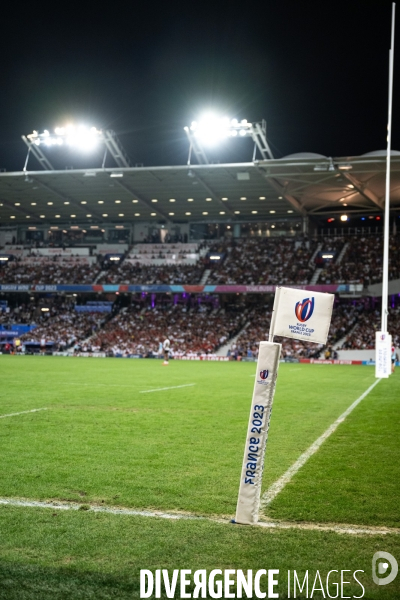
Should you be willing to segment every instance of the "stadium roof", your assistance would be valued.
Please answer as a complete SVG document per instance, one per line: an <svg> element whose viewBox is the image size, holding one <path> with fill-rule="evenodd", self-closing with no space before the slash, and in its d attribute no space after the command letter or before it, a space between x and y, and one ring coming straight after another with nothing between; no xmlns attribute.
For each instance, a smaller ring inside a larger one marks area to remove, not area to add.
<svg viewBox="0 0 400 600"><path fill-rule="evenodd" d="M282 159L259 161L248 163L147 167L40 171L0 173L0 226L36 223L110 223L158 220L181 222L192 221L243 221L290 218L296 216L325 215L337 212L355 213L380 212L384 204L386 159L385 150L354 157L331 158L309 153L295 154ZM393 151L391 163L391 209L400 209L400 152Z"/></svg>

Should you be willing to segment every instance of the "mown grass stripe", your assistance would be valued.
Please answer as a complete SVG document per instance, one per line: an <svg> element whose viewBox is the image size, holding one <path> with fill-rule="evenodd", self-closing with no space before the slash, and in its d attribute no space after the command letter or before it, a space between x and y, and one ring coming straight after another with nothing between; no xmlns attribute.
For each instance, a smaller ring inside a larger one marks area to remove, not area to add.
<svg viewBox="0 0 400 600"><path fill-rule="evenodd" d="M292 478L308 460L320 447L323 443L337 428L356 407L372 390L382 379L378 379L341 414L315 442L311 445L279 479L270 486L263 495L260 502L261 509L269 505Z"/></svg>

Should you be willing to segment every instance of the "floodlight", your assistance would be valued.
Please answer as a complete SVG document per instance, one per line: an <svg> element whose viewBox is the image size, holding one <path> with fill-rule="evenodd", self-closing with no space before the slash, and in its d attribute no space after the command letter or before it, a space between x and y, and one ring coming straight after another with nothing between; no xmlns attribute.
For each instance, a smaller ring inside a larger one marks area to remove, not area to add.
<svg viewBox="0 0 400 600"><path fill-rule="evenodd" d="M111 155L118 168L127 168L131 166L129 158L113 130L101 130L92 126L68 124L66 126L56 126L52 132L46 129L41 133L35 130L30 134L21 138L28 147L28 153L23 170L27 171L27 165L30 153L39 161L42 167L48 170L53 170L55 169L43 150L50 150L55 147L67 147L74 151L83 152L91 152L101 145L105 145L105 152L102 165L104 169L107 153ZM123 173L111 173L111 177L123 177ZM83 176L94 176L97 174L87 171Z"/></svg>
<svg viewBox="0 0 400 600"><path fill-rule="evenodd" d="M238 135L245 136L250 132L251 126L245 119L239 123L237 119L230 119L227 117L218 117L211 113L203 115L198 121L192 121L190 128L185 128L186 133L192 132L192 135L197 138L203 143L207 145L214 145L230 137L234 137Z"/></svg>
<svg viewBox="0 0 400 600"><path fill-rule="evenodd" d="M348 220L348 216L346 214L342 214L344 215L341 215L340 220L344 222Z"/></svg>
<svg viewBox="0 0 400 600"><path fill-rule="evenodd" d="M26 137L29 141L37 146L43 144L47 147L67 145L68 146L72 146L76 149L86 151L94 149L96 147L102 136L102 132L94 127L89 128L83 125L78 126L70 125L64 127L56 127L53 134L46 129L41 134L36 131Z"/></svg>
<svg viewBox="0 0 400 600"><path fill-rule="evenodd" d="M208 164L209 162L204 147L209 146L216 145L230 138L252 138L255 145L253 156L253 160L255 160L257 148L261 155L263 160L274 158L266 138L266 121L251 123L245 119L239 120L235 118L231 119L225 116L221 117L211 113L206 113L197 120L192 121L191 125L184 128L190 143L189 155L187 164L190 165L192 151L193 151L199 164ZM189 175L193 176L190 170Z"/></svg>

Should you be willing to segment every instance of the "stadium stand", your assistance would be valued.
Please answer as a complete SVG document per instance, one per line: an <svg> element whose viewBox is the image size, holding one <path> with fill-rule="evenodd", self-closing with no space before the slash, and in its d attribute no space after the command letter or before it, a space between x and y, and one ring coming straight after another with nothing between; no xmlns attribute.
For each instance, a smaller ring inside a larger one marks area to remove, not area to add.
<svg viewBox="0 0 400 600"><path fill-rule="evenodd" d="M199 284L204 268L202 265L173 265L155 266L125 261L121 264L113 265L102 273L97 282L100 284L130 284L148 285L167 284Z"/></svg>
<svg viewBox="0 0 400 600"><path fill-rule="evenodd" d="M8 284L59 284L70 283L81 284L92 283L96 278L100 271L99 265L89 257L72 257L68 258L56 256L52 257L31 256L22 257L16 260L11 260L1 265L0 270L0 282Z"/></svg>
<svg viewBox="0 0 400 600"><path fill-rule="evenodd" d="M361 283L365 286L382 281L382 266L383 244L382 236L374 236L353 237L348 239L348 244L344 255L339 265L334 262L325 264L323 269L319 276L318 283L326 284L333 283ZM389 242L389 254L390 258L389 263L389 280L400 278L400 236L391 235Z"/></svg>
<svg viewBox="0 0 400 600"><path fill-rule="evenodd" d="M159 343L168 337L171 341L174 356L182 356L192 353L212 353L224 342L238 332L243 324L243 315L226 313L222 310L215 309L210 305L203 304L190 307L190 303L152 307L148 306L143 308L136 302L129 307L124 308L98 332L88 341L95 351L105 352L109 355L132 355L150 356L157 353L159 348Z"/></svg>
<svg viewBox="0 0 400 600"><path fill-rule="evenodd" d="M353 331L347 337L341 346L341 350L350 349L371 349L375 348L375 332L380 330L381 324L381 315L380 310L374 309L365 309L360 314L356 325ZM388 320L393 344L396 348L400 346L400 306L389 309Z"/></svg>
<svg viewBox="0 0 400 600"><path fill-rule="evenodd" d="M45 307L47 310L43 312L44 305L36 307L31 324L35 325L35 328L22 336L21 339L26 346L31 345L39 345L43 339L49 344L55 345L53 349L64 350L81 341L91 335L104 324L108 317L102 312L97 312L95 305L92 312L76 312L75 302L67 301L61 297L54 297L51 302L47 302Z"/></svg>
<svg viewBox="0 0 400 600"><path fill-rule="evenodd" d="M0 264L0 284L132 284L147 285L174 284L198 285L201 281L206 269L210 270L206 283L225 285L271 285L310 284L314 274L319 276L311 282L319 284L361 283L366 287L382 280L382 237L377 235L371 236L327 239L322 242L318 240L303 240L295 238L248 238L224 240L213 243L208 249L207 244L137 244L127 253L121 252L119 261L110 260L105 253L92 256L34 256L21 254L14 259ZM400 236L391 235L390 242L389 280L400 278ZM334 256L331 260L322 257L330 253ZM213 261L211 257L219 255L221 260Z"/></svg>
<svg viewBox="0 0 400 600"><path fill-rule="evenodd" d="M210 253L221 252L225 254L224 261L213 268L208 279L207 283L222 284L267 285L301 284L308 284L316 266L308 264L317 246L317 241L300 241L293 238L281 238L271 240L264 238L262 239L251 239L233 240L228 244L222 244L218 243L210 248Z"/></svg>
<svg viewBox="0 0 400 600"><path fill-rule="evenodd" d="M350 302L336 303L333 314L326 348L322 345L312 344L298 340L276 337L275 340L282 344L282 357L286 359L291 358L304 358L317 357L321 354L322 350L327 350L331 355L332 351L331 348L335 343L345 337L353 327L364 309L364 302L354 301ZM238 338L232 352L240 356L256 356L258 351L258 345L260 341L268 339L268 332L271 316L271 306L263 306L265 307L255 309L247 316L250 324L241 334Z"/></svg>

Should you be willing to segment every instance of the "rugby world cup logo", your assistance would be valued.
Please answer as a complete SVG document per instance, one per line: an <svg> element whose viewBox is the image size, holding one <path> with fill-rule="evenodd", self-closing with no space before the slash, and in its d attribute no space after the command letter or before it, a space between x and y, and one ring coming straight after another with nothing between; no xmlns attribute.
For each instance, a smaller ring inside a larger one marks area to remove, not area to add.
<svg viewBox="0 0 400 600"><path fill-rule="evenodd" d="M260 377L262 380L266 380L268 378L269 372L268 370L264 370L260 371Z"/></svg>
<svg viewBox="0 0 400 600"><path fill-rule="evenodd" d="M309 320L313 314L314 308L314 297L310 298L306 298L301 302L297 302L295 306L295 313L296 317L299 322L303 323Z"/></svg>

